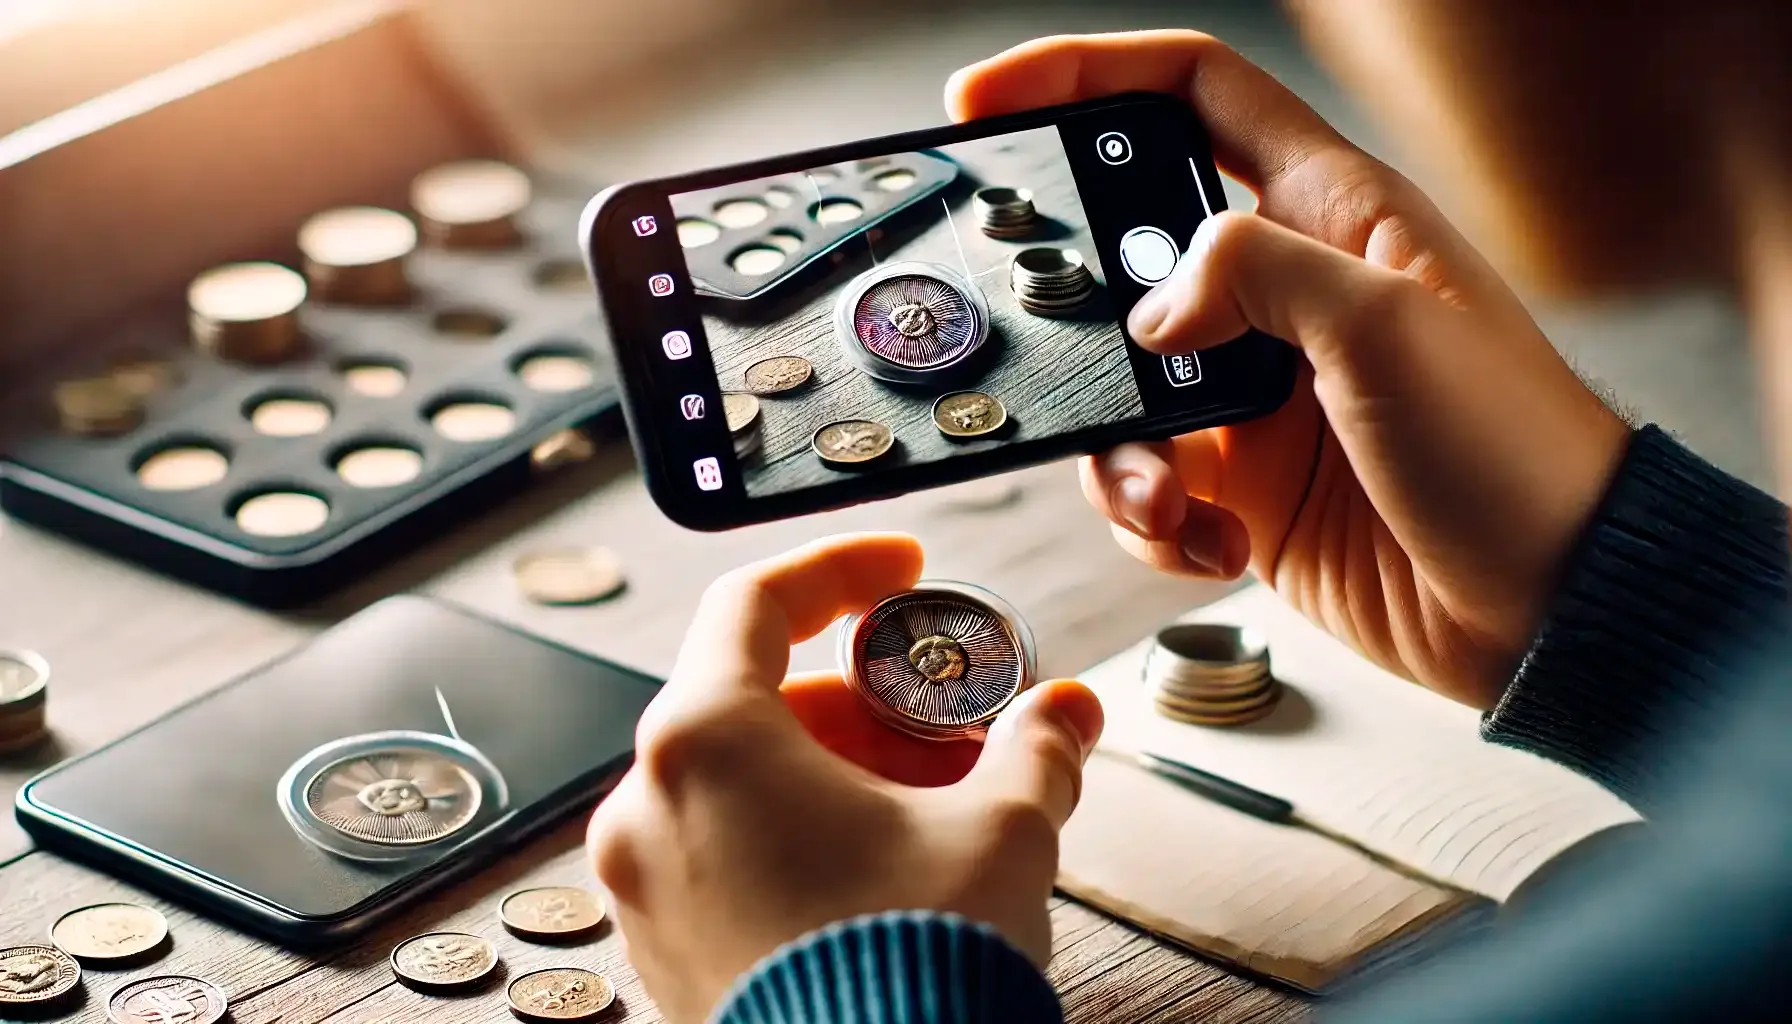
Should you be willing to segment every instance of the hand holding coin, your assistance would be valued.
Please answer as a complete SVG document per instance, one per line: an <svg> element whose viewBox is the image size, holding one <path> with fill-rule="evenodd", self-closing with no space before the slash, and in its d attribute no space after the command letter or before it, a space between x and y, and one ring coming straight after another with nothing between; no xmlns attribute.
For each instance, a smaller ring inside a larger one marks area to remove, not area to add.
<svg viewBox="0 0 1792 1024"><path fill-rule="evenodd" d="M786 678L790 646L815 636L844 614L865 612L886 598L913 588L920 575L922 553L912 537L879 534L829 538L723 576L705 593L672 676L640 722L637 763L596 813L590 832L590 856L610 897L609 912L650 995L671 1020L705 1020L736 976L783 943L825 924L865 913L901 908L945 909L989 924L1042 965L1051 947L1047 903L1057 868L1056 835L1075 805L1081 767L1101 728L1101 709L1092 692L1072 681L1036 685L1002 711L984 742L919 740L882 723L835 672ZM943 677L953 672L952 650L920 651Z"/></svg>

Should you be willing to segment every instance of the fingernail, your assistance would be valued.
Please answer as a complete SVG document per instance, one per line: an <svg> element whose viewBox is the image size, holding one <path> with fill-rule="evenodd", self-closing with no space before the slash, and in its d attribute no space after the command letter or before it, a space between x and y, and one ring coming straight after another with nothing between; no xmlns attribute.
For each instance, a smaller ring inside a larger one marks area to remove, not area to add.
<svg viewBox="0 0 1792 1024"><path fill-rule="evenodd" d="M1181 551L1193 568L1208 575L1220 577L1225 576L1224 561L1224 539L1220 524L1209 517L1194 515L1184 524L1181 541Z"/></svg>
<svg viewBox="0 0 1792 1024"><path fill-rule="evenodd" d="M1111 500L1114 510L1134 533L1143 538L1150 538L1149 515L1150 486L1142 477L1129 475L1124 477L1115 485Z"/></svg>
<svg viewBox="0 0 1792 1024"><path fill-rule="evenodd" d="M1128 326L1135 339L1147 337L1155 333L1165 320L1171 310L1172 298L1167 288L1159 286L1146 294L1133 308L1128 318Z"/></svg>

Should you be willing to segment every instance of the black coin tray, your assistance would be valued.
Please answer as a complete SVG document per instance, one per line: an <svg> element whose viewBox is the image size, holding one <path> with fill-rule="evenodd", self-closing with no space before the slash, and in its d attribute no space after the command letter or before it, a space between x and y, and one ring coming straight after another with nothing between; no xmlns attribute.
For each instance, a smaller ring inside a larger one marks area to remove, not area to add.
<svg viewBox="0 0 1792 1024"><path fill-rule="evenodd" d="M619 395L608 345L579 259L574 226L588 191L561 183L557 189L538 183L536 200L518 218L525 242L510 251L469 252L419 248L408 263L416 298L408 306L386 310L307 304L299 313L307 352L282 366L254 367L225 363L192 348L183 294L138 312L37 380L6 383L7 407L32 411L0 467L0 505L10 514L176 576L267 607L310 601L528 483L534 446L564 429L612 423ZM100 373L122 354L145 352L176 361L179 382L148 399L144 424L115 439L78 436L59 431L50 395L57 380ZM253 535L238 527L234 513L247 498L274 490L322 497L331 509L325 525L309 534L285 538ZM222 481L193 491L155 491L141 484L136 468L156 451L198 444L222 451L231 463ZM344 452L371 446L408 448L422 455L422 473L408 484L381 488L351 487L333 469ZM515 412L515 429L493 442L461 443L440 435L430 422L434 410L456 401L496 402ZM315 398L332 408L331 422L321 433L299 437L265 436L250 425L249 410L269 397ZM535 392L517 376L517 366L536 354L570 354L591 361L594 381L576 392ZM340 371L347 364L397 365L408 375L402 392L373 398L350 389ZM437 329L458 316L463 320L491 318L497 333L475 339ZM270 258L296 269L296 252L274 252L246 258Z"/></svg>
<svg viewBox="0 0 1792 1024"><path fill-rule="evenodd" d="M928 153L910 152L729 185L671 197L677 218L707 221L720 232L716 240L683 250L697 291L726 299L749 300L761 297L846 241L943 190L959 176L956 163ZM743 250L758 247L785 250L786 259L773 274L747 275L735 270L734 259ZM730 202L756 202L768 212L764 219L750 226L729 228L717 218L717 209ZM821 223L816 216L818 209L831 200L847 200L859 206L860 215L837 223ZM886 190L877 182L898 171L913 175L913 180L900 190ZM789 240L781 247L776 239Z"/></svg>

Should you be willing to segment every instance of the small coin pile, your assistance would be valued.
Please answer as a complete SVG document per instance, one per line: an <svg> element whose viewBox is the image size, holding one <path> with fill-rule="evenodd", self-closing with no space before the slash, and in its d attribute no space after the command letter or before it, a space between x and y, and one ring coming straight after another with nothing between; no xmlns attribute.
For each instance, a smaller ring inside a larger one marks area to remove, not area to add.
<svg viewBox="0 0 1792 1024"><path fill-rule="evenodd" d="M890 452L894 445L894 434L888 426L880 422L861 419L851 419L828 424L818 429L812 439L812 449L823 462L836 467L848 468L870 463Z"/></svg>
<svg viewBox="0 0 1792 1024"><path fill-rule="evenodd" d="M374 306L403 304L412 296L404 262L418 246L418 231L409 218L395 211L369 207L346 207L317 213L301 226L297 238L311 297L321 302Z"/></svg>
<svg viewBox="0 0 1792 1024"><path fill-rule="evenodd" d="M1005 187L984 187L973 194L973 206L979 220L981 229L987 236L1000 240L1009 240L1027 236L1036 229L1037 215L1031 190Z"/></svg>
<svg viewBox="0 0 1792 1024"><path fill-rule="evenodd" d="M1225 727L1249 724L1272 712L1282 693L1282 686L1271 673L1268 647L1254 632L1225 624L1175 624L1160 631L1146 661L1143 680L1158 713L1175 721L1202 726Z"/></svg>
<svg viewBox="0 0 1792 1024"><path fill-rule="evenodd" d="M47 688L50 672L48 664L42 657L27 651L9 651L0 649L0 754L27 749L41 742L47 735Z"/></svg>
<svg viewBox="0 0 1792 1024"><path fill-rule="evenodd" d="M298 314L309 293L305 278L284 266L264 261L222 265L202 273L190 284L187 297L191 332L195 345L221 359L252 364L271 364L291 358L302 345Z"/></svg>
<svg viewBox="0 0 1792 1024"><path fill-rule="evenodd" d="M1000 431L1007 424L1007 412L1000 400L986 393L974 391L965 391L944 395L933 404L932 413L936 427L948 438L966 440L984 437Z"/></svg>
<svg viewBox="0 0 1792 1024"><path fill-rule="evenodd" d="M1085 305L1094 295L1096 283L1081 254L1075 249L1052 247L1036 247L1019 252L1011 263L1011 284L1017 300L1023 309L1035 315L1048 316L1064 314Z"/></svg>
<svg viewBox="0 0 1792 1024"><path fill-rule="evenodd" d="M761 427L761 406L758 398L751 393L724 393L722 397L725 420L731 435L736 456L740 462L745 463L761 451L763 445L763 433Z"/></svg>
<svg viewBox="0 0 1792 1024"><path fill-rule="evenodd" d="M549 549L524 554L513 563L513 575L521 592L535 603L551 606L573 606L593 604L614 596L625 587L626 579L619 559L610 549L594 546Z"/></svg>
<svg viewBox="0 0 1792 1024"><path fill-rule="evenodd" d="M433 243L452 249L482 249L505 248L516 244L522 236L515 219L530 205L533 186L525 173L505 163L486 160L470 160L439 166L416 176L411 187L411 206L418 213L423 235Z"/></svg>

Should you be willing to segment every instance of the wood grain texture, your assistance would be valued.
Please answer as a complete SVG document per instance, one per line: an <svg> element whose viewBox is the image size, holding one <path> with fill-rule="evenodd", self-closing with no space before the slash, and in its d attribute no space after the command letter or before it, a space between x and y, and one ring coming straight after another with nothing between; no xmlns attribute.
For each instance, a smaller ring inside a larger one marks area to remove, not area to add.
<svg viewBox="0 0 1792 1024"><path fill-rule="evenodd" d="M815 457L809 445L817 428L842 419L863 418L885 423L896 435L897 446L879 465L920 463L1143 415L1143 408L1105 288L1074 318L1041 318L1021 310L1011 289L1009 265L1015 255L1033 245L1077 248L1100 282L1101 270L1056 129L1037 130L950 146L942 150L961 165L962 176L940 196L916 206L911 218L927 218L918 232L874 230L841 246L842 264L749 316L720 314L727 304L714 303L704 317L709 346L724 391L744 389L743 370L758 360L777 355L800 355L814 364L815 378L805 388L762 400L763 451L745 475L749 494L777 493L836 480L840 474ZM839 291L863 271L900 261L926 261L969 272L989 303L992 327L975 370L935 386L893 387L858 370L839 349L832 320ZM999 438L967 444L946 439L932 422L931 405L941 394L962 389L985 390L1006 404L1012 427ZM999 242L982 234L969 195L985 184L1031 188L1042 220L1036 239Z"/></svg>

